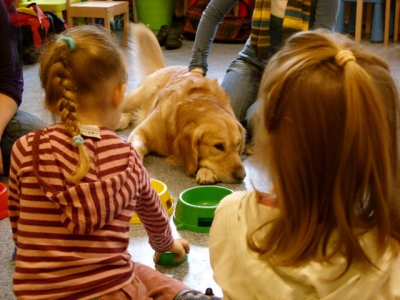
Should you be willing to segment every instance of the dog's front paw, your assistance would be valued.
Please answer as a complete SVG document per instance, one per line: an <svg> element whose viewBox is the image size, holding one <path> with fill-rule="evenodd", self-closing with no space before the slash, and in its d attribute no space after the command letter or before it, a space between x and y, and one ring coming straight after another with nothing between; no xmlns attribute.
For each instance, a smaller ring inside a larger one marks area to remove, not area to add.
<svg viewBox="0 0 400 300"><path fill-rule="evenodd" d="M197 183L202 185L207 184L212 184L220 181L214 173L210 170L206 168L200 168L197 173L196 178Z"/></svg>
<svg viewBox="0 0 400 300"><path fill-rule="evenodd" d="M123 130L129 127L133 121L134 116L132 112L131 114L130 112L128 113L124 113L122 114L117 128L115 129L118 131Z"/></svg>

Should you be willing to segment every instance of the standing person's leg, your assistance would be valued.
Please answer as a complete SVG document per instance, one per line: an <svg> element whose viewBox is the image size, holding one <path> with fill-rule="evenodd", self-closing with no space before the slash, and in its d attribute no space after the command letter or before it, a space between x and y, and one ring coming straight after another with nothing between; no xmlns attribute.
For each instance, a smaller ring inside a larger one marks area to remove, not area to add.
<svg viewBox="0 0 400 300"><path fill-rule="evenodd" d="M241 58L236 58L230 65L221 83L221 85L229 95L232 108L238 120L246 127L247 123L246 115L249 107L256 101L261 78L262 76L262 70L250 64Z"/></svg>

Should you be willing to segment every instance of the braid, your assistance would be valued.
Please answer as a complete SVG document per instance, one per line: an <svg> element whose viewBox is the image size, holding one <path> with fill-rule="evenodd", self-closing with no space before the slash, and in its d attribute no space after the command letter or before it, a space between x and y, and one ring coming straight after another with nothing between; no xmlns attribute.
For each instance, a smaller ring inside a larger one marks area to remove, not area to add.
<svg viewBox="0 0 400 300"><path fill-rule="evenodd" d="M68 63L70 52L68 48L68 44L61 42L57 42L59 45L57 52L59 55L56 57L55 62L50 68L49 73L49 80L46 87L46 91L55 91L53 101L50 99L47 101L54 102L57 112L66 130L72 138L81 135L80 127L80 123L77 117L78 98L75 89L75 85L68 67ZM83 143L75 146L77 146L79 150L79 158L77 168L68 179L71 182L75 182L83 178L87 173L90 167L90 160Z"/></svg>

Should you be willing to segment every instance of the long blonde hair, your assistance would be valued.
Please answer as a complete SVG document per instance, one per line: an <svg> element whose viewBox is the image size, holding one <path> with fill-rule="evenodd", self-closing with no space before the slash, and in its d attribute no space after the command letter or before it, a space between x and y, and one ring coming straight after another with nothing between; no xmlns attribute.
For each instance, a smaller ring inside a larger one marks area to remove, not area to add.
<svg viewBox="0 0 400 300"><path fill-rule="evenodd" d="M71 138L81 137L80 122L77 116L77 111L87 95L101 95L107 93L110 86L108 82L116 78L121 84L127 82L127 73L123 56L116 43L107 32L97 27L88 25L70 28L50 43L40 59L40 72L41 84L45 91L45 104L51 113L59 116ZM90 167L90 161L82 141L75 144L79 150L79 159L77 168L67 180L75 182L83 178L87 173ZM97 106L103 103L96 103Z"/></svg>
<svg viewBox="0 0 400 300"><path fill-rule="evenodd" d="M399 178L399 100L396 86L390 74L387 63L344 36L319 30L299 32L288 39L281 50L268 63L260 87L261 106L256 117L255 150L263 159L277 195L280 216L269 224L271 229L261 243L255 241L255 230L248 233L248 246L277 265L299 265L312 260L329 261L337 254L343 254L347 260L346 272L353 262L364 269L373 269L374 265L362 248L355 232L362 232L373 228L377 230L376 245L378 251L383 251L388 247L398 248L398 244L391 241L400 239ZM328 251L328 242L334 231L338 233L333 249Z"/></svg>

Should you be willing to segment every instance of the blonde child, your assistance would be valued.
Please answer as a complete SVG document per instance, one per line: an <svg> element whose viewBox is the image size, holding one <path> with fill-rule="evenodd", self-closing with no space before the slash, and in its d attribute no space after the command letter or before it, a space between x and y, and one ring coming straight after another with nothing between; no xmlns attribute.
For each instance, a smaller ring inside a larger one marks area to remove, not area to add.
<svg viewBox="0 0 400 300"><path fill-rule="evenodd" d="M222 287L224 299L400 299L400 260L399 245L400 237L399 176L399 100L396 87L386 62L347 38L338 34L315 30L300 32L290 37L279 52L271 59L263 76L260 92L261 106L254 124L256 129L255 150L274 187L273 192L265 193L258 191L233 193L220 203L210 233L211 262L216 282Z"/></svg>
<svg viewBox="0 0 400 300"><path fill-rule="evenodd" d="M121 114L121 102L126 88L127 74L124 60L121 52L105 31L93 26L71 28L48 46L40 60L40 79L45 92L45 107L62 121L58 124L50 125L41 130L27 135L18 140L13 148L9 185L9 212L14 240L17 246L16 266L13 281L13 291L18 299L114 299L186 299L196 294L202 299L213 299L209 296L192 291L182 283L141 264L132 262L128 251L129 237L129 221L136 210L148 234L151 247L157 252L156 261L162 252L175 252L181 260L190 248L186 240L173 238L167 215L150 183L150 179L137 153L130 144L121 140L114 132Z"/></svg>

